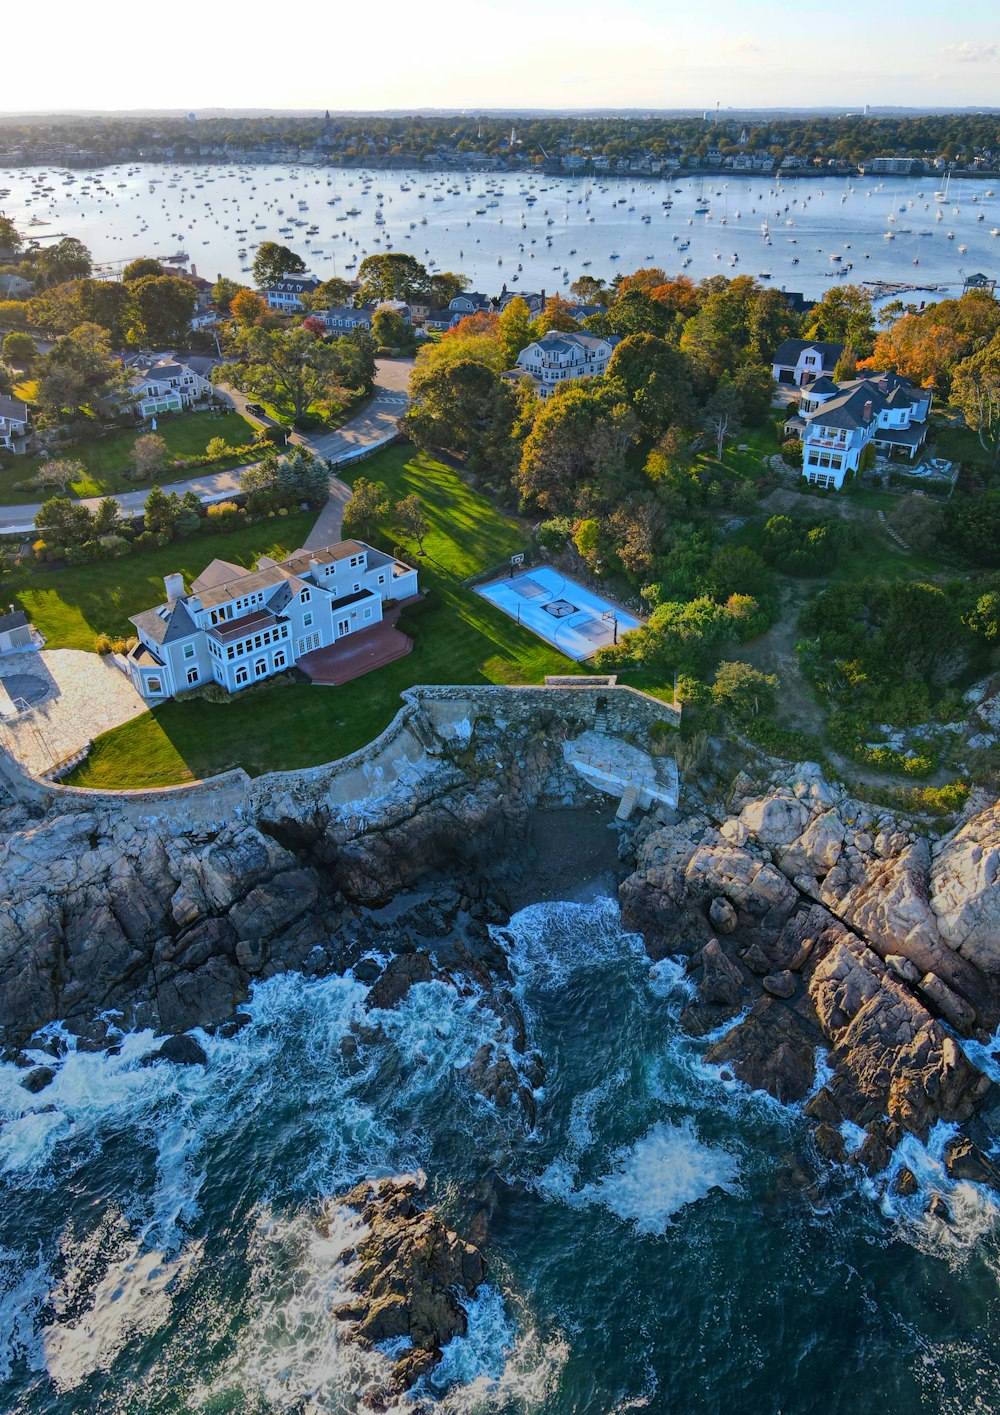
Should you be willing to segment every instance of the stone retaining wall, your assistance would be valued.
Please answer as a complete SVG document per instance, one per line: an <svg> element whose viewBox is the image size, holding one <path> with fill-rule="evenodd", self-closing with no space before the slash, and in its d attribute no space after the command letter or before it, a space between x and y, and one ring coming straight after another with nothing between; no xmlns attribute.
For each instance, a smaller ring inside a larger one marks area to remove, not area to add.
<svg viewBox="0 0 1000 1415"><path fill-rule="evenodd" d="M579 733L596 728L599 713L611 735L645 737L656 722L679 726L679 709L634 689L595 679L592 684L581 678L570 684L527 686L481 685L417 685L402 692L403 706L382 732L365 746L342 758L315 767L268 773L252 780L241 768L202 781L151 790L105 791L46 782L25 775L10 758L0 763L0 780L24 803L69 810L103 807L123 812L135 819L182 817L185 828L215 829L240 813L253 817L271 814L284 796L326 794L334 805L346 806L379 795L398 784L416 780L434 768L433 743L468 740L477 719L486 716L503 725L542 720L553 714Z"/></svg>

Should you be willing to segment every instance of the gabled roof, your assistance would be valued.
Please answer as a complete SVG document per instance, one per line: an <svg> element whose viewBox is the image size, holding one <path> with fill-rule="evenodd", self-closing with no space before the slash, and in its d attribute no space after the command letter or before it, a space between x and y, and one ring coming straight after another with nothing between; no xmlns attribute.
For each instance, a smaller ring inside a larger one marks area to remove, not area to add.
<svg viewBox="0 0 1000 1415"><path fill-rule="evenodd" d="M138 615L130 616L130 621L150 639L159 645L170 643L189 636L198 631L182 600L174 600L165 605L143 611Z"/></svg>
<svg viewBox="0 0 1000 1415"><path fill-rule="evenodd" d="M329 564L361 554L365 554L369 549L367 545L356 540L349 539L324 547L311 550L300 549L279 563L280 568L297 576L307 574L313 561L320 564Z"/></svg>
<svg viewBox="0 0 1000 1415"><path fill-rule="evenodd" d="M29 622L27 615L24 610L19 609L0 616L0 632L6 632L17 628L26 626Z"/></svg>
<svg viewBox="0 0 1000 1415"><path fill-rule="evenodd" d="M842 343L797 339L787 339L778 347L773 357L773 363L785 366L794 366L804 350L813 350L822 355L822 366L825 372L828 368L832 372L846 347Z"/></svg>
<svg viewBox="0 0 1000 1415"><path fill-rule="evenodd" d="M205 591L233 581L251 573L246 568L224 560L217 558L211 561L196 579L192 581L191 590L193 594L198 595Z"/></svg>
<svg viewBox="0 0 1000 1415"><path fill-rule="evenodd" d="M252 572L242 571L240 575L231 580L222 582L210 588L200 596L202 608L209 609L230 601L282 583L285 578L278 566L261 568Z"/></svg>
<svg viewBox="0 0 1000 1415"><path fill-rule="evenodd" d="M4 395L0 395L0 417L8 418L15 421L27 422L29 417L29 410L25 404L17 400Z"/></svg>

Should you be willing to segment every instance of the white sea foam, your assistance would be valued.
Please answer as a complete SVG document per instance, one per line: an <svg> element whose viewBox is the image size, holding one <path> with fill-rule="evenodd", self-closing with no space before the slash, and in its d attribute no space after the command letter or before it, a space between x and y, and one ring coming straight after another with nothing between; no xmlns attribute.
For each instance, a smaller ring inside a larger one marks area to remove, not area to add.
<svg viewBox="0 0 1000 1415"><path fill-rule="evenodd" d="M564 985L575 969L618 963L628 958L642 957L644 951L641 938L621 929L618 902L606 895L586 903L545 903L526 907L513 916L507 925L494 931L508 953L511 968L521 993L529 982L533 988L549 988Z"/></svg>
<svg viewBox="0 0 1000 1415"><path fill-rule="evenodd" d="M983 1239L1000 1237L1000 1202L994 1190L965 1180L953 1180L944 1166L944 1146L957 1132L957 1126L940 1122L933 1127L926 1146L914 1135L906 1135L895 1150L885 1173L876 1185L870 1180L866 1187L873 1198L880 1191L879 1203L883 1213L896 1223L898 1234L924 1253L944 1260L954 1270L963 1267L974 1252L984 1257L1000 1280L1000 1267L995 1256L996 1243L985 1245ZM903 1167L909 1169L917 1181L917 1193L904 1197L896 1191L896 1178ZM945 1202L946 1214L935 1211L932 1201L938 1195Z"/></svg>
<svg viewBox="0 0 1000 1415"><path fill-rule="evenodd" d="M41 1257L27 1263L13 1251L0 1249L0 1382L8 1380L16 1360L24 1360L30 1369L42 1369L44 1364L41 1346L35 1331L35 1315L44 1301L50 1285L48 1266Z"/></svg>
<svg viewBox="0 0 1000 1415"><path fill-rule="evenodd" d="M83 1241L64 1236L61 1257L62 1274L47 1296L56 1318L41 1331L46 1370L60 1392L75 1389L97 1370L108 1370L129 1341L153 1334L171 1318L173 1290L198 1262L202 1247L194 1242L179 1254L169 1259L163 1252L144 1247L120 1214L109 1209L99 1227Z"/></svg>
<svg viewBox="0 0 1000 1415"><path fill-rule="evenodd" d="M539 1184L544 1193L575 1208L602 1205L645 1235L663 1234L674 1216L685 1206L704 1198L715 1188L733 1193L739 1170L737 1158L724 1148L706 1145L697 1136L690 1119L679 1125L664 1122L656 1125L630 1147L623 1147L613 1156L610 1171L599 1180L576 1187L576 1169L562 1161L552 1164L544 1173Z"/></svg>

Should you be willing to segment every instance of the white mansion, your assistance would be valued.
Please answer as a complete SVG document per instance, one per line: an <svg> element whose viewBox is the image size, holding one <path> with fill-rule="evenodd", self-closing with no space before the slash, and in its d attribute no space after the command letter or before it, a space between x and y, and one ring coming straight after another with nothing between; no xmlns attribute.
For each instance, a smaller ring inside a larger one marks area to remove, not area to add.
<svg viewBox="0 0 1000 1415"><path fill-rule="evenodd" d="M903 452L912 460L926 439L933 391L915 386L907 378L894 373L874 374L840 383L823 376L803 388L798 414L786 422L786 432L800 435L803 445L803 476L814 485L840 490L849 473L857 473L863 449L871 442L882 453Z"/></svg>
<svg viewBox="0 0 1000 1415"><path fill-rule="evenodd" d="M517 369L509 371L511 376L529 375L535 382L539 396L545 398L567 381L605 374L613 351L619 340L617 336L602 337L594 334L579 332L562 333L552 330L520 352L517 359Z"/></svg>
<svg viewBox="0 0 1000 1415"><path fill-rule="evenodd" d="M131 617L140 641L128 652L128 672L136 688L146 700L156 702L213 681L232 691L287 669L305 655L381 622L384 603L404 600L418 593L417 570L361 542L349 539L322 549L300 550L280 562L262 556L254 572L220 559L212 561L186 592L181 574L165 576L166 603Z"/></svg>

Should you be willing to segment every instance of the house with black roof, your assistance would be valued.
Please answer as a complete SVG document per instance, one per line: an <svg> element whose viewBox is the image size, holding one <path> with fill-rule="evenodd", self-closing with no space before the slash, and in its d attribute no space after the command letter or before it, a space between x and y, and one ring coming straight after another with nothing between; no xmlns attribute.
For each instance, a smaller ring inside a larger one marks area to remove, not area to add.
<svg viewBox="0 0 1000 1415"><path fill-rule="evenodd" d="M786 422L786 433L799 435L803 444L803 477L813 485L840 490L846 480L859 470L862 453L870 443L885 456L900 454L912 462L927 439L929 415L933 397L931 389L914 386L909 379L895 373L872 373L856 379L839 383L824 375L804 389L797 415Z"/></svg>
<svg viewBox="0 0 1000 1415"><path fill-rule="evenodd" d="M772 371L776 384L801 387L824 375L832 375L845 349L844 345L836 342L787 339L780 345L773 356Z"/></svg>

